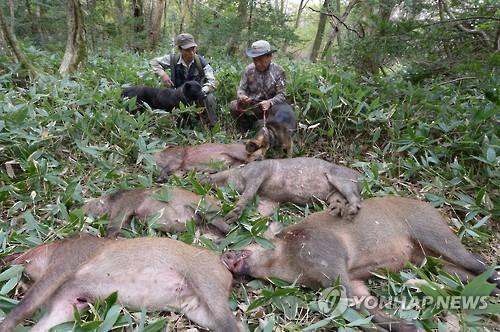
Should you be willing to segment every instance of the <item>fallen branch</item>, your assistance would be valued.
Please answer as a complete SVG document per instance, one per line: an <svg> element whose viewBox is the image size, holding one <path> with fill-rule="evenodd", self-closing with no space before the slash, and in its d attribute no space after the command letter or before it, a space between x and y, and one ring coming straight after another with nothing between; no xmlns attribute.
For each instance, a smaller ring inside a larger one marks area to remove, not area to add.
<svg viewBox="0 0 500 332"><path fill-rule="evenodd" d="M477 79L477 77L472 76L469 76L465 77L457 78L455 79L443 82L436 84L439 85L437 86L442 85L455 82L458 81L460 81L470 79Z"/></svg>

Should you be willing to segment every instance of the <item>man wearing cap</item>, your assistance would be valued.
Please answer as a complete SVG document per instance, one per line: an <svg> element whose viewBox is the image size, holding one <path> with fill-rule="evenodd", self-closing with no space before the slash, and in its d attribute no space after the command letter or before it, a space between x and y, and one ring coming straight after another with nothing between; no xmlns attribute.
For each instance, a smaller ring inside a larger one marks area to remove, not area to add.
<svg viewBox="0 0 500 332"><path fill-rule="evenodd" d="M204 101L204 105L207 111L208 119L210 125L214 125L218 120L216 112L217 105L213 92L215 88L215 78L213 69L207 61L200 55L196 54L196 49L197 45L192 35L188 33L181 33L176 38L175 43L179 50L180 54L168 54L151 60L150 64L154 72L159 76L166 87L173 87L177 88L187 81L196 80L202 85L202 89L206 96ZM165 71L170 68L170 75Z"/></svg>
<svg viewBox="0 0 500 332"><path fill-rule="evenodd" d="M250 48L246 50L246 55L252 58L253 62L247 66L242 76L237 92L237 100L233 100L229 106L234 117L236 117L239 127L242 133L247 132L257 120L274 114L272 106L285 103L285 77L283 68L272 61L273 53L277 51L266 40L258 40L252 44Z"/></svg>

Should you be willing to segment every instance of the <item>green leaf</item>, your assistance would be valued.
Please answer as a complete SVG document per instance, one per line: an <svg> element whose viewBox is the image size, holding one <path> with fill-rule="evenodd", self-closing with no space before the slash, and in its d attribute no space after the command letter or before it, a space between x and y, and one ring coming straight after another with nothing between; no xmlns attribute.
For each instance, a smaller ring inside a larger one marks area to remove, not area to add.
<svg viewBox="0 0 500 332"><path fill-rule="evenodd" d="M164 318L162 318L155 321L155 322L148 325L144 328L143 332L153 332L160 331L166 326L167 320Z"/></svg>
<svg viewBox="0 0 500 332"><path fill-rule="evenodd" d="M8 269L4 271L0 274L0 281L3 281L13 279L20 279L21 275L24 270L24 266L22 265L13 265Z"/></svg>
<svg viewBox="0 0 500 332"><path fill-rule="evenodd" d="M492 147L488 147L486 154L486 160L490 163L491 163L495 162L496 158L496 152L494 148Z"/></svg>
<svg viewBox="0 0 500 332"><path fill-rule="evenodd" d="M271 299L266 297L262 297L255 300L248 306L247 311L248 312L250 312L262 306L264 306L268 304L271 300Z"/></svg>
<svg viewBox="0 0 500 332"><path fill-rule="evenodd" d="M264 248L267 249L273 249L274 247L274 243L262 237L258 236L257 236L254 238L256 242Z"/></svg>
<svg viewBox="0 0 500 332"><path fill-rule="evenodd" d="M492 284L487 282L487 280L492 274L495 269L495 266L492 266L486 270L486 271L475 277L469 282L465 286L461 293L462 296L489 296L493 290L496 286Z"/></svg>
<svg viewBox="0 0 500 332"><path fill-rule="evenodd" d="M120 314L121 310L122 309L120 305L116 304L114 304L108 311L105 318L103 322L99 327L98 332L106 332L112 329Z"/></svg>
<svg viewBox="0 0 500 332"><path fill-rule="evenodd" d="M329 318L331 317L320 320L319 322L318 322L308 326L304 329L302 330L303 332L314 331L321 328L326 326L331 322L333 318Z"/></svg>

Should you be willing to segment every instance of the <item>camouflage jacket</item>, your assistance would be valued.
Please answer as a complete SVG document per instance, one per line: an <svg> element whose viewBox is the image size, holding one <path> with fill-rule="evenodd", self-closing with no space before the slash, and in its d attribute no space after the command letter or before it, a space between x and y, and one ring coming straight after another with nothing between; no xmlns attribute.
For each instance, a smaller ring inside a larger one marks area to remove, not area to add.
<svg viewBox="0 0 500 332"><path fill-rule="evenodd" d="M255 101L258 102L271 99L271 105L279 104L285 102L285 76L283 68L272 61L269 67L264 73L257 71L254 64L252 63L247 66L240 81L239 87L237 93L238 97L245 95L251 98Z"/></svg>

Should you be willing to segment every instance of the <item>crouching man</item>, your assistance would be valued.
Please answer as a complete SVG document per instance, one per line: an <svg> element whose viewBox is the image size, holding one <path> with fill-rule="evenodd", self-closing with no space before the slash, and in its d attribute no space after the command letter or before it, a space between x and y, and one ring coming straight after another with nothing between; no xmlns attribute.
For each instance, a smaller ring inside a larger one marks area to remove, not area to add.
<svg viewBox="0 0 500 332"><path fill-rule="evenodd" d="M202 85L202 89L206 96L202 103L207 113L209 124L211 126L215 125L218 120L216 112L217 106L216 99L213 93L216 83L213 69L203 56L196 54L197 45L192 35L188 33L181 33L176 38L175 42L180 54L167 54L161 57L155 58L150 61L150 65L154 72L160 77L163 84L167 87L179 88L184 82L192 80L198 81ZM166 72L170 70L170 75Z"/></svg>
<svg viewBox="0 0 500 332"><path fill-rule="evenodd" d="M247 66L241 78L239 86L237 90L237 99L232 101L229 106L233 115L236 119L241 133L243 134L252 128L256 121L261 119L265 121L276 113L275 106L286 103L285 96L285 74L283 68L279 65L273 62L273 53L277 51L275 48L271 47L270 43L264 40L258 40L252 44L250 48L246 50L246 55L252 59L252 63Z"/></svg>

